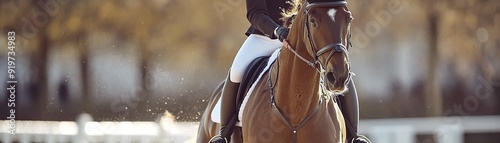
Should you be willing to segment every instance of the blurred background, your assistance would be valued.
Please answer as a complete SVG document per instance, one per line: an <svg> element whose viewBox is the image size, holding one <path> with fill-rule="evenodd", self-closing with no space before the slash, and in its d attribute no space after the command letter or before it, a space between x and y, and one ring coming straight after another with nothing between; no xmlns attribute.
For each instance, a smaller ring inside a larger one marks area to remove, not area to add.
<svg viewBox="0 0 500 143"><path fill-rule="evenodd" d="M0 57L0 85L8 88L7 32L12 31L16 32L16 108L16 120L75 121L81 113L87 113L96 121L158 121L168 114L173 120L184 122L195 122L199 120L212 92L225 76L234 56L246 37L244 33L249 24L246 18L245 0L147 0L143 1L129 0L92 0L80 1L58 0L1 0L0 5ZM471 1L467 0L376 0L347 1L355 19L351 27L353 47L350 49L352 68L360 100L361 119L371 120L391 118L454 117L466 118L470 117L500 115L500 3L494 0ZM464 133L463 142L500 142L500 133ZM0 118L10 116L7 106L9 94L7 90L0 90ZM438 142L437 138L428 133L416 136L415 142Z"/></svg>

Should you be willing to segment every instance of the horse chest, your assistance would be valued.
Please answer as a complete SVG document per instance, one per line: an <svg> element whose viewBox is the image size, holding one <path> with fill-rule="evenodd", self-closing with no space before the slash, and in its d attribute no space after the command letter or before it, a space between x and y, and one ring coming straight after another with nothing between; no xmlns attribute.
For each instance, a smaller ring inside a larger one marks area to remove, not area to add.
<svg viewBox="0 0 500 143"><path fill-rule="evenodd" d="M320 107L318 113L303 125L303 127L294 132L293 129L289 128L272 109L269 90L264 90L269 87L262 85L254 91L253 98L249 99L246 109L243 112L243 127L242 129L244 142L250 142L261 143L259 142L289 143L293 142L294 135L297 143L313 142L336 143L343 142L345 137L342 125L338 124L340 119L338 119L338 114L335 112L329 112L336 109L335 103L330 103L325 106Z"/></svg>

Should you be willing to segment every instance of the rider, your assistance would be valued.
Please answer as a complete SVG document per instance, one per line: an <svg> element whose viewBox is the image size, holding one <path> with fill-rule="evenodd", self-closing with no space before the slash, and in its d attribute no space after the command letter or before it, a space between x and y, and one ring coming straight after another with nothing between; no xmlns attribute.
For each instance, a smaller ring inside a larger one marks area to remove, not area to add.
<svg viewBox="0 0 500 143"><path fill-rule="evenodd" d="M227 125L236 112L236 95L238 91L240 83L247 66L249 65L251 61L258 57L271 55L274 51L282 46L283 40L287 38L289 32L289 28L284 27L277 23L284 23L280 20L282 11L290 7L286 0L246 0L247 12L247 18L251 24L245 34L248 36L236 55L226 79L222 92L221 100L221 123L220 134L211 139L211 143L229 143L232 132L233 125ZM351 92L346 93L347 95L339 100L346 105L342 111L351 124L357 131L358 115L358 104L357 97L354 86L351 84L349 88ZM226 130L230 132L226 134L221 134Z"/></svg>

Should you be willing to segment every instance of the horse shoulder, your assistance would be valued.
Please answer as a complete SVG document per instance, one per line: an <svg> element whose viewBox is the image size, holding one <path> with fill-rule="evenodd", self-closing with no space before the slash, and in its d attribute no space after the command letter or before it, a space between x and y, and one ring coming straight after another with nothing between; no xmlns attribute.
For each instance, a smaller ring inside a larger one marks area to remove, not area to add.
<svg viewBox="0 0 500 143"><path fill-rule="evenodd" d="M254 90L250 96L247 103L242 116L243 132L243 136L244 142L284 142L283 137L276 136L280 132L285 128L284 124L282 125L279 124L280 120L273 115L271 107L270 98L270 92L269 87L266 80L259 80ZM266 79L268 75L264 75L262 79Z"/></svg>

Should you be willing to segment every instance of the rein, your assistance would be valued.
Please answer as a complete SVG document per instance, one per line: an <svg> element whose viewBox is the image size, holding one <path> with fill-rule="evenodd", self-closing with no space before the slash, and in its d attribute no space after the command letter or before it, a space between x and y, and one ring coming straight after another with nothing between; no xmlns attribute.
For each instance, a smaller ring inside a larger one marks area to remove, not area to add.
<svg viewBox="0 0 500 143"><path fill-rule="evenodd" d="M329 55L327 59L331 59L334 53L338 52L342 52L346 53L347 58L349 56L348 51L346 47L343 44L339 43L332 43L328 45L325 46L316 52L315 57L316 57L314 61L310 61L305 58L296 52L286 40L283 41L283 46L287 49L289 50L296 56L308 65L314 68L319 72L317 73L324 73L325 68L324 67L321 63L317 57L318 57L327 52L331 50L333 50ZM328 63L329 62L325 63L328 64Z"/></svg>

